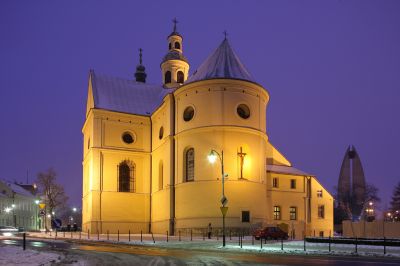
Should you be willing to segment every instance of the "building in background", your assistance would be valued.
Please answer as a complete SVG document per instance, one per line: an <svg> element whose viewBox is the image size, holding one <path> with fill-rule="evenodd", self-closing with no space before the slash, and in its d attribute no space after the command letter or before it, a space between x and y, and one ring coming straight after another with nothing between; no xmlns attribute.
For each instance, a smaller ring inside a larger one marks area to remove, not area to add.
<svg viewBox="0 0 400 266"><path fill-rule="evenodd" d="M345 155L343 159L338 182L337 201L338 207L343 210L347 213L347 219L356 220L354 221L360 220L364 213L366 207L366 185L364 173L360 158L354 146L350 145L347 149Z"/></svg>
<svg viewBox="0 0 400 266"><path fill-rule="evenodd" d="M37 230L39 225L38 222L38 209L36 193L36 186L34 185L21 184L0 180L0 225L7 226L22 227L26 230Z"/></svg>
<svg viewBox="0 0 400 266"><path fill-rule="evenodd" d="M159 233L184 231L203 232L210 222L216 231L222 228L221 199L229 209L226 216L226 227L230 230L248 230L267 225L280 225L297 238L307 235L327 236L333 233L333 199L329 192L319 183L315 176L296 169L269 141L266 125L266 111L269 100L269 92L254 80L231 47L226 37L216 50L189 76L189 61L183 54L183 36L177 32L176 25L167 39L168 52L161 62L162 85L146 84L146 75L141 53L134 79L130 80L100 75L91 70L89 76L86 118L83 128L83 177L82 226L84 231L99 232L150 232ZM207 157L213 149L224 157L215 164L210 164ZM224 190L227 201L222 200L222 178L226 179L224 183ZM225 178L221 173L221 162L224 162Z"/></svg>

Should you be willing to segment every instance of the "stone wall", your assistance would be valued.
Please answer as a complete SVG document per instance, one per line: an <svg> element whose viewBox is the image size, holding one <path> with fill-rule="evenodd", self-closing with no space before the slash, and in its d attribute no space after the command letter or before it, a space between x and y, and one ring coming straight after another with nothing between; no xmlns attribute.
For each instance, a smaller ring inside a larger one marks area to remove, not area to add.
<svg viewBox="0 0 400 266"><path fill-rule="evenodd" d="M382 237L391 238L400 238L400 222L389 222L379 221L367 222L361 221L359 222L343 221L343 236L346 237L370 238L384 238Z"/></svg>

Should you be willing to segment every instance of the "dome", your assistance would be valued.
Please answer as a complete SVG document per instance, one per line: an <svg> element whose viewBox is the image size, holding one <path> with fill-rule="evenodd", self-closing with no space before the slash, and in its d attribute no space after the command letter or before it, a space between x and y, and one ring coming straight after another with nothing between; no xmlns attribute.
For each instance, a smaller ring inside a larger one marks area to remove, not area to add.
<svg viewBox="0 0 400 266"><path fill-rule="evenodd" d="M227 39L225 39L219 46L200 66L188 79L186 83L202 80L221 78L237 79L250 81L255 82L253 78L231 47Z"/></svg>

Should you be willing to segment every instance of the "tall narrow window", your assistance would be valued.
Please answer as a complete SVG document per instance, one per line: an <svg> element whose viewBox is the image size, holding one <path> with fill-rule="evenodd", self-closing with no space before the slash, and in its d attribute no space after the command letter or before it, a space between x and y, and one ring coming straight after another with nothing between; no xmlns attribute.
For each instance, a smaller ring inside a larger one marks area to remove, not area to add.
<svg viewBox="0 0 400 266"><path fill-rule="evenodd" d="M159 163L159 180L158 184L159 186L159 190L162 190L163 188L163 163L161 160Z"/></svg>
<svg viewBox="0 0 400 266"><path fill-rule="evenodd" d="M121 192L135 192L135 186L134 181L135 183L134 176L134 165L131 163L127 161L122 161L118 166L118 191Z"/></svg>
<svg viewBox="0 0 400 266"><path fill-rule="evenodd" d="M181 47L179 42L175 42L175 49L180 49L180 47Z"/></svg>
<svg viewBox="0 0 400 266"><path fill-rule="evenodd" d="M274 179L273 177L272 187L274 188L278 188L279 186L279 181L277 177L275 177Z"/></svg>
<svg viewBox="0 0 400 266"><path fill-rule="evenodd" d="M274 206L274 220L280 220L281 218L281 207L279 206Z"/></svg>
<svg viewBox="0 0 400 266"><path fill-rule="evenodd" d="M165 80L164 78L165 82L164 83L166 84L171 83L171 72L170 71L166 71L165 76Z"/></svg>
<svg viewBox="0 0 400 266"><path fill-rule="evenodd" d="M296 189L296 179L291 179L290 182L290 188L292 189Z"/></svg>
<svg viewBox="0 0 400 266"><path fill-rule="evenodd" d="M297 207L290 207L290 220L297 220Z"/></svg>
<svg viewBox="0 0 400 266"><path fill-rule="evenodd" d="M319 205L318 208L318 218L322 218L322 220L325 216L325 214L324 205Z"/></svg>
<svg viewBox="0 0 400 266"><path fill-rule="evenodd" d="M177 74L177 82L180 83L184 83L184 73L182 71L178 71Z"/></svg>
<svg viewBox="0 0 400 266"><path fill-rule="evenodd" d="M185 163L186 161L185 170L185 180L186 182L195 180L194 179L194 149L192 148L190 148L186 151L185 156Z"/></svg>

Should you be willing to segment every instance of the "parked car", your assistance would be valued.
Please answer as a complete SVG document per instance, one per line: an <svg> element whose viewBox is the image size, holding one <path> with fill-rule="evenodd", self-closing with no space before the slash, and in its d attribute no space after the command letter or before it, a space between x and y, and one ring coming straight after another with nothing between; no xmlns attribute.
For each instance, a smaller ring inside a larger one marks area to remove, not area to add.
<svg viewBox="0 0 400 266"><path fill-rule="evenodd" d="M11 236L17 234L19 230L16 228L12 226L0 226L0 234L6 236Z"/></svg>
<svg viewBox="0 0 400 266"><path fill-rule="evenodd" d="M288 234L278 227L265 227L265 228L254 231L253 236L254 236L256 240L263 239L284 239L284 240L288 239Z"/></svg>

